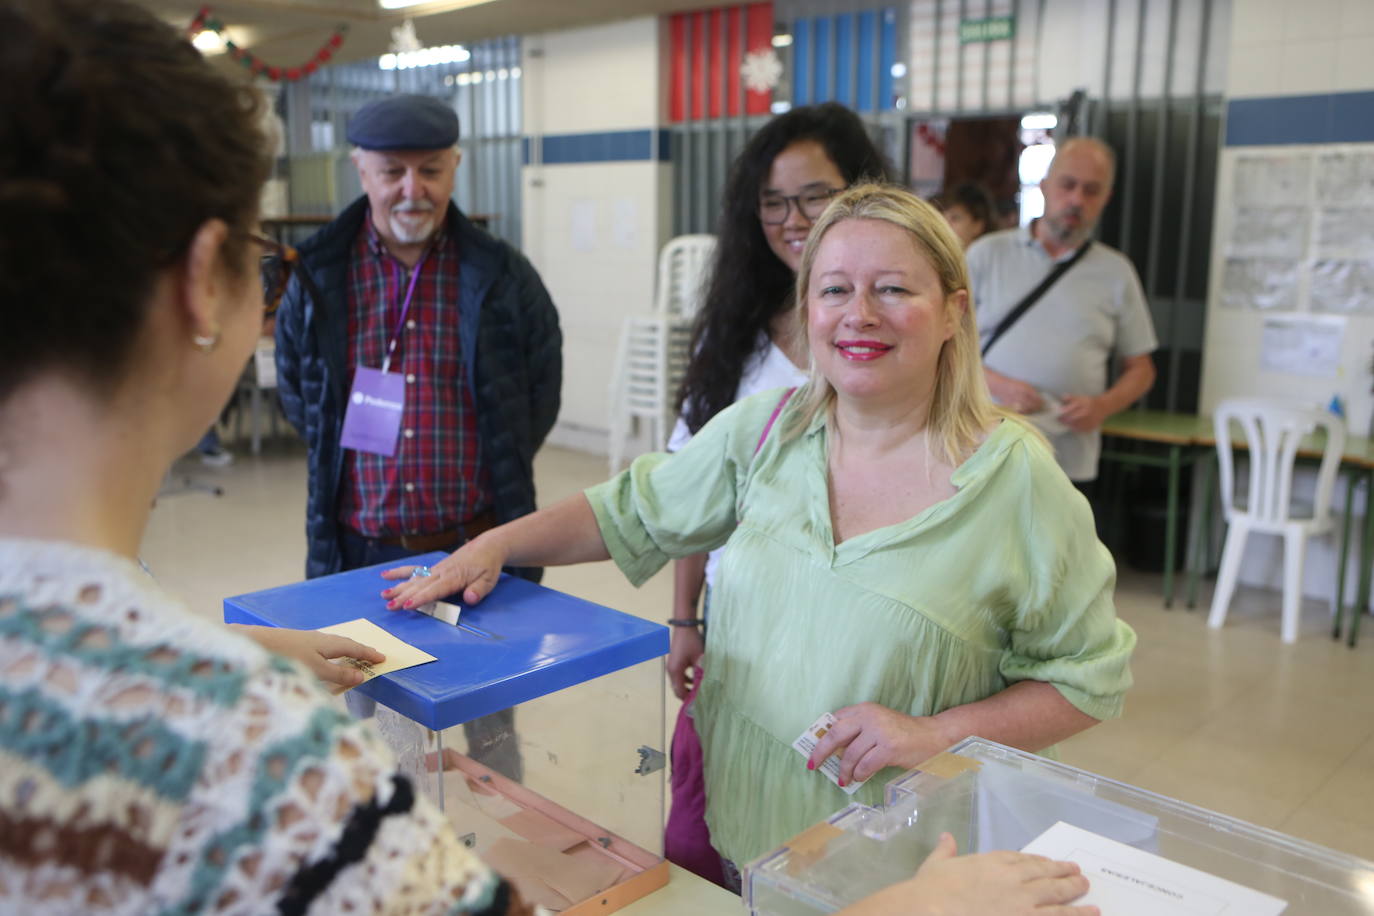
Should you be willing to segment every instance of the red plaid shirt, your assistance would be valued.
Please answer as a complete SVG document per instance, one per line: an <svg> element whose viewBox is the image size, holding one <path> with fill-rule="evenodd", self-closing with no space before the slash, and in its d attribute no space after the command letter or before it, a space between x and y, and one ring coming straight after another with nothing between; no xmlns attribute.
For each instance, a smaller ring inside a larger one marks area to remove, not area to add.
<svg viewBox="0 0 1374 916"><path fill-rule="evenodd" d="M369 537L440 533L457 527L490 507L489 484L481 458L474 398L466 382L459 336L459 254L456 241L441 229L423 263L406 320L393 355L390 371L405 374L406 398L396 452L391 458L354 450L345 450L339 515L342 524ZM348 366L380 367L399 318L411 271L388 252L374 229L369 215L353 247L348 276Z"/></svg>

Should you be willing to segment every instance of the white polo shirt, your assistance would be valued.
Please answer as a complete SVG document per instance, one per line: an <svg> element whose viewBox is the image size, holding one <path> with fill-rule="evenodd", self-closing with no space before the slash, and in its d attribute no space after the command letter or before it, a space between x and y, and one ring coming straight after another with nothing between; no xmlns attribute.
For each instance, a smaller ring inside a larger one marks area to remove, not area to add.
<svg viewBox="0 0 1374 916"><path fill-rule="evenodd" d="M1108 360L1113 352L1124 358L1151 353L1159 346L1148 306L1134 266L1122 253L1096 241L1087 253L1072 267L993 345L984 362L996 372L1024 381L1059 399L1067 395L1099 395L1107 389ZM976 241L967 252L974 304L983 343L1008 313L1052 270L1056 262L1033 237L1029 226L990 234ZM1101 432L1080 433L1060 428L1042 428L1053 445L1058 462L1072 480L1085 481L1097 478ZM1073 257L1070 251L1058 260Z"/></svg>

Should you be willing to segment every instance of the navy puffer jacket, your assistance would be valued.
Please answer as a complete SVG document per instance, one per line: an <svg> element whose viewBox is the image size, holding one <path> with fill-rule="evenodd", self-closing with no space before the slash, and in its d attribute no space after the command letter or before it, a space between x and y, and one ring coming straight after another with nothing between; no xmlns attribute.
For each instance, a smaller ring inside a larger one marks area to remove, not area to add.
<svg viewBox="0 0 1374 916"><path fill-rule="evenodd" d="M534 267L511 246L478 229L450 202L446 227L457 241L460 258L460 333L467 384L473 387L484 464L488 469L497 521L506 522L535 510L532 459L555 422L560 404L562 370L561 333L555 308ZM308 545L306 575L312 578L341 570L337 514L344 453L340 439L347 393L352 383L352 367L347 365L347 290L349 257L369 208L363 196L299 247L301 258L277 314L276 343L279 394L286 416L308 443L309 482L306 523ZM537 580L540 570L509 570Z"/></svg>

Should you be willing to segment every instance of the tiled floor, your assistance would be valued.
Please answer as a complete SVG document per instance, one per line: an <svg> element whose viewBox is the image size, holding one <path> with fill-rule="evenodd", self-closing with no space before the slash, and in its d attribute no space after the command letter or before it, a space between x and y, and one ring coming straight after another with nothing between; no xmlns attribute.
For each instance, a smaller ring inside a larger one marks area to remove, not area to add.
<svg viewBox="0 0 1374 916"><path fill-rule="evenodd" d="M1133 665L1136 680L1124 718L1099 726L1065 744L1063 757L1068 763L1374 860L1374 717L1364 701L1374 701L1374 627L1364 645L1352 651L1326 636L1326 606L1308 601L1300 640L1290 647L1279 643L1278 594L1241 589L1224 630L1207 630L1204 610L1163 610L1158 577L1124 571L1119 579L1118 611L1139 633L1139 646ZM231 469L212 470L187 461L182 468L196 480L221 484L226 491L222 499L190 492L163 497L155 510L145 541L145 559L165 586L186 598L197 611L218 618L222 597L300 579L304 560L305 464L300 447L272 442L258 459L243 455ZM551 570L545 584L651 619L665 618L670 610L670 573L665 571L638 590L630 587L610 563ZM541 501L545 504L604 478L605 460L549 447L537 459Z"/></svg>

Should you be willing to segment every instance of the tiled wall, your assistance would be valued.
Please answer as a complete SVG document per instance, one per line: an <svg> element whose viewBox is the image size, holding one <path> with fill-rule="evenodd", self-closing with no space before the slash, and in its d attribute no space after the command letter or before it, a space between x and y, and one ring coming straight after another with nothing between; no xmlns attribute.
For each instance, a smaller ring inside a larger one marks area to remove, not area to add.
<svg viewBox="0 0 1374 916"><path fill-rule="evenodd" d="M1220 286L1232 218L1236 158L1261 148L1307 154L1333 144L1374 144L1374 0L1234 0L1227 86L1226 145L1222 151L1216 191L1216 235L1213 241L1213 287L1209 302L1201 407L1208 412L1224 397L1253 396L1299 399L1324 405L1336 393L1345 401L1349 434L1368 436L1374 407L1368 366L1374 334L1374 309L1347 315L1339 371L1334 379L1262 371L1259 362L1266 312L1255 309L1227 309L1219 306ZM1277 588L1281 580L1281 543L1261 537L1247 552L1241 576L1243 582ZM1332 545L1318 540L1309 551L1304 590L1309 596L1328 597L1335 591L1336 555ZM1337 486L1337 506L1344 506L1345 486ZM1310 491L1311 480L1304 478L1298 489ZM1356 508L1363 515L1366 500L1360 497ZM1357 572L1353 559L1348 568L1348 579Z"/></svg>
<svg viewBox="0 0 1374 916"><path fill-rule="evenodd" d="M524 250L537 267L560 312L564 335L564 379L562 409L551 441L593 452L606 452L609 390L620 327L625 316L651 309L657 252L667 238L670 198L667 137L660 129L663 91L659 19L650 17L525 38L525 85Z"/></svg>

